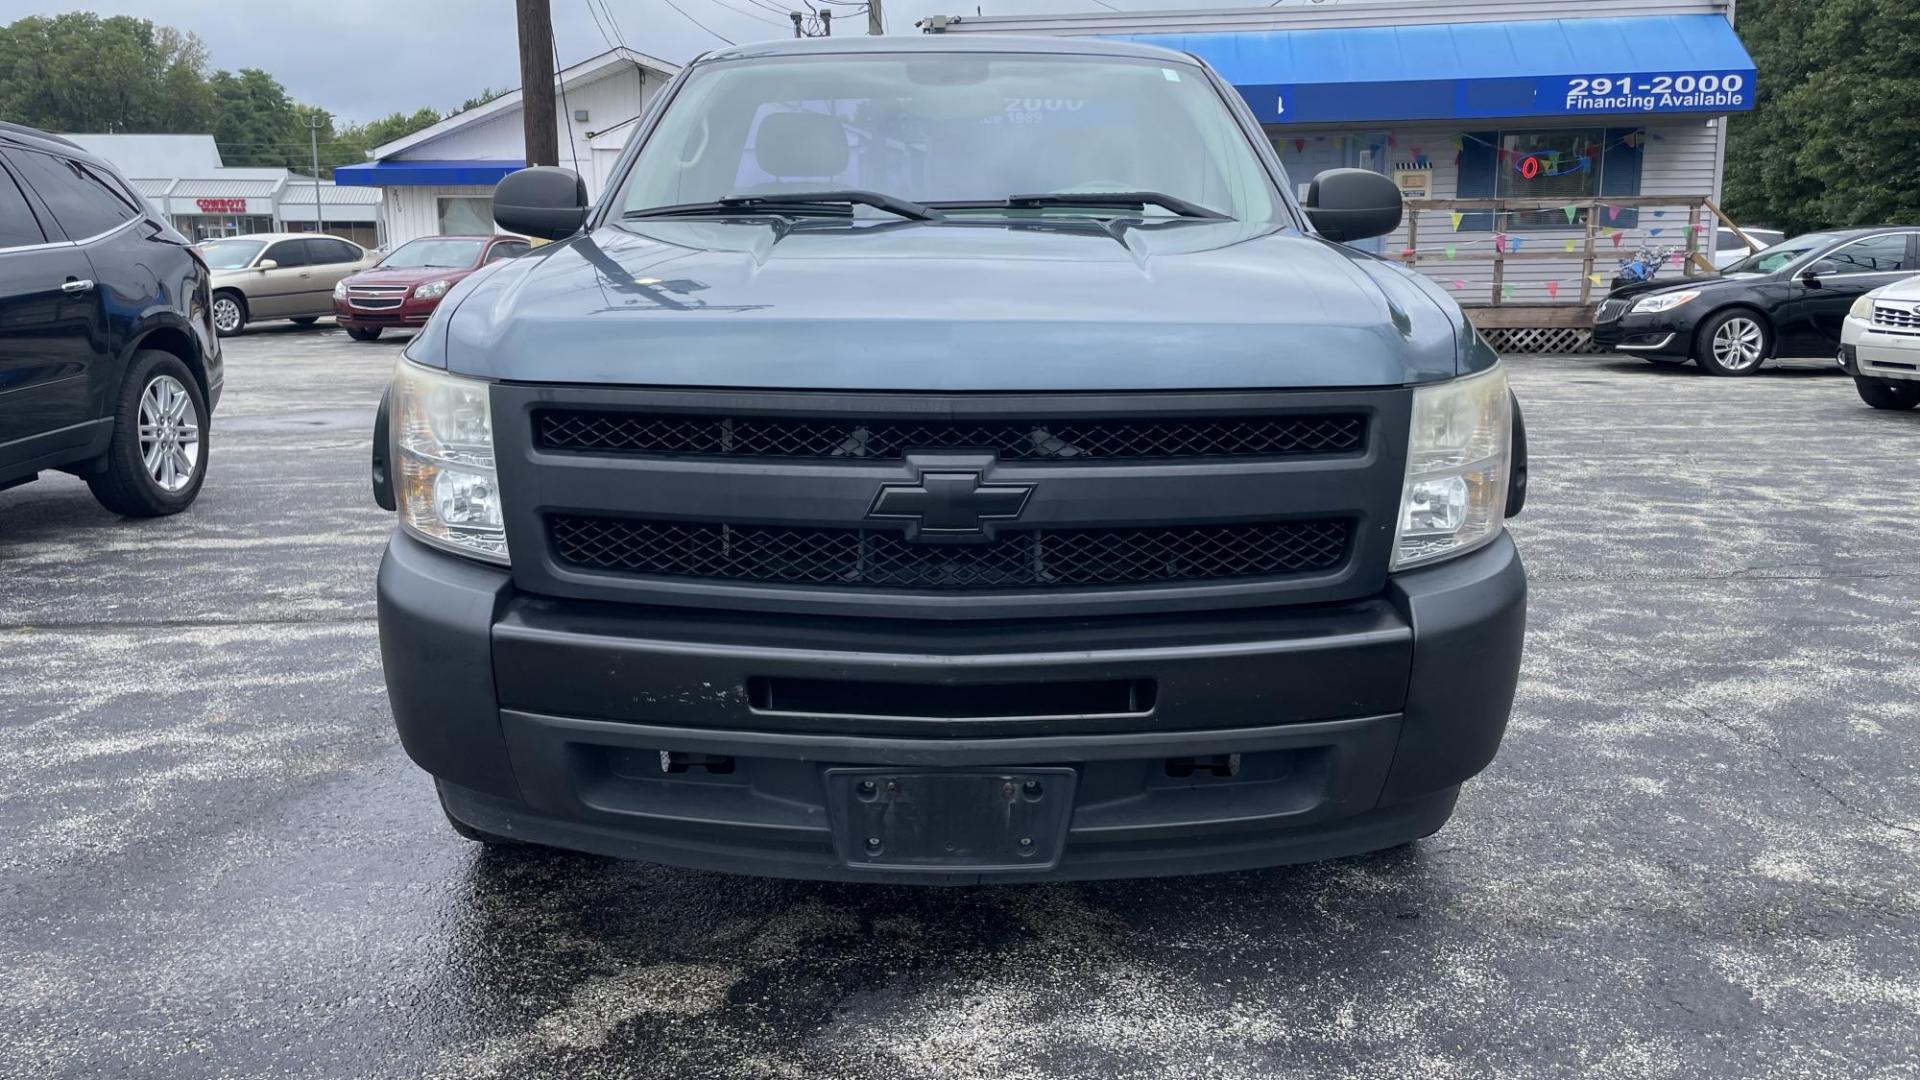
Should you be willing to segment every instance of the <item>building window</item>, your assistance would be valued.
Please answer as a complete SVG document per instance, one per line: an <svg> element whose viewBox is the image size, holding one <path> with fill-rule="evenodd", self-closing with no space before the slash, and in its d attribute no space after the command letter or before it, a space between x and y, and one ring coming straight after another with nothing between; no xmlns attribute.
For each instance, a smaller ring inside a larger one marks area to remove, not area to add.
<svg viewBox="0 0 1920 1080"><path fill-rule="evenodd" d="M1456 193L1461 199L1494 198L1573 204L1613 196L1641 195L1641 153L1645 133L1636 129L1573 128L1464 133ZM1586 230L1590 209L1580 205L1570 218L1561 205L1542 209L1464 214L1461 230ZM1637 210L1619 208L1602 211L1599 228L1630 228L1637 223Z"/></svg>
<svg viewBox="0 0 1920 1080"><path fill-rule="evenodd" d="M438 200L438 225L440 235L488 235L495 232L491 197L443 197Z"/></svg>

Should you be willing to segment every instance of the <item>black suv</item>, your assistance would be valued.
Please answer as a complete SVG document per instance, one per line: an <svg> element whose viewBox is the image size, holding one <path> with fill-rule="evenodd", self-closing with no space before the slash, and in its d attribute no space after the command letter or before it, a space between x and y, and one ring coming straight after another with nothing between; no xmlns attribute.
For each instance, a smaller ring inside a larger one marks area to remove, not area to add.
<svg viewBox="0 0 1920 1080"><path fill-rule="evenodd" d="M59 469L84 477L102 506L125 516L156 516L179 512L194 502L206 474L209 416L220 395L223 374L218 342L209 320L210 272L186 239L158 216L111 165L58 136L0 123L0 490L28 482L42 470Z"/></svg>
<svg viewBox="0 0 1920 1080"><path fill-rule="evenodd" d="M405 748L435 778L454 829L473 839L526 841L730 871L869 881L1035 880L1224 870L1373 850L1433 833L1500 742L1515 690L1525 618L1525 575L1502 521L1520 507L1525 451L1504 365L1435 284L1341 242L1391 232L1403 214L1394 182L1367 170L1318 175L1302 202L1240 96L1196 58L1160 49L1096 40L875 37L734 47L693 61L657 98L593 209L573 173L540 167L509 175L494 193L501 226L558 241L477 271L450 292L396 369L375 446L376 493L400 517L378 579L380 637L391 704Z"/></svg>

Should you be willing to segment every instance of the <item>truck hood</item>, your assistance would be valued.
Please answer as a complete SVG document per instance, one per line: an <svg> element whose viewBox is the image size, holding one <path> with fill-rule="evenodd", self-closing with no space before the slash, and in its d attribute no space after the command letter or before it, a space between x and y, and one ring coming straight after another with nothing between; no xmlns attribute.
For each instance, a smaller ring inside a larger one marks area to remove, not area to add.
<svg viewBox="0 0 1920 1080"><path fill-rule="evenodd" d="M796 227L744 222L660 221L615 225L484 268L460 284L407 354L420 362L475 376L516 381L694 387L931 391L1035 391L1362 387L1400 385L1453 377L1472 332L1444 293L1393 264L1272 224L1183 221L1132 227L1077 220L1019 223L996 220L926 224L809 222Z"/></svg>

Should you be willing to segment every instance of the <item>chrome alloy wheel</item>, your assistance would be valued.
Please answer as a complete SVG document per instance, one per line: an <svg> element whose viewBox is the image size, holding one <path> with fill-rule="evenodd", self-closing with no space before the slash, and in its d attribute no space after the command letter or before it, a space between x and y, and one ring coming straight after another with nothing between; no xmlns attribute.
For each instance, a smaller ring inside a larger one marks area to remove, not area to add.
<svg viewBox="0 0 1920 1080"><path fill-rule="evenodd" d="M1721 323L1715 330L1710 344L1715 360L1728 371L1746 371L1758 365L1763 358L1764 332L1756 321L1745 317L1732 317Z"/></svg>
<svg viewBox="0 0 1920 1080"><path fill-rule="evenodd" d="M213 300L211 308L214 326L219 333L233 333L242 325L242 312L238 301L229 296L218 296Z"/></svg>
<svg viewBox="0 0 1920 1080"><path fill-rule="evenodd" d="M184 385L171 375L161 374L152 379L143 390L139 406L139 446L146 472L161 490L170 494L182 491L192 483L200 457L199 418L192 399Z"/></svg>

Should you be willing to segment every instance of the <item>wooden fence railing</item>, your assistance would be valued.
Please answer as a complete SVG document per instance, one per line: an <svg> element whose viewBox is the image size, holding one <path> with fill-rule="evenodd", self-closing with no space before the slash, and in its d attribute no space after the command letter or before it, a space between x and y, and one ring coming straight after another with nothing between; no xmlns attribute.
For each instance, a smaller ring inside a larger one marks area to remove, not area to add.
<svg viewBox="0 0 1920 1080"><path fill-rule="evenodd" d="M1508 264L1541 260L1578 261L1580 265L1578 296L1554 297L1554 303L1588 305L1607 292L1613 269L1612 262L1624 246L1624 235L1632 235L1636 246L1662 227L1645 228L1644 219L1623 229L1603 219L1604 214L1628 210L1685 210L1684 240L1678 246L1685 276L1716 272L1709 258L1715 231L1706 221L1727 225L1753 252L1760 249L1706 195L1668 195L1660 196L1617 196L1563 200L1509 199L1407 199L1405 248L1388 254L1415 269L1431 272L1442 259L1456 267L1491 265L1490 306L1518 302L1508 299ZM1513 212L1567 212L1569 224L1566 228L1541 228L1529 236L1525 227L1503 225ZM1493 215L1493 227L1463 234L1453 214ZM1434 243L1434 229L1442 230L1450 240L1473 236L1469 243ZM1530 248L1518 242L1503 242L1508 235L1536 244ZM1448 216L1440 220L1421 218L1436 211ZM1540 300L1530 297L1524 303L1538 307ZM1604 273L1595 269L1604 261L1609 267ZM1574 250L1566 250L1570 233ZM1463 296L1462 301L1477 306L1477 302ZM1613 239L1616 232L1624 234L1620 242Z"/></svg>

